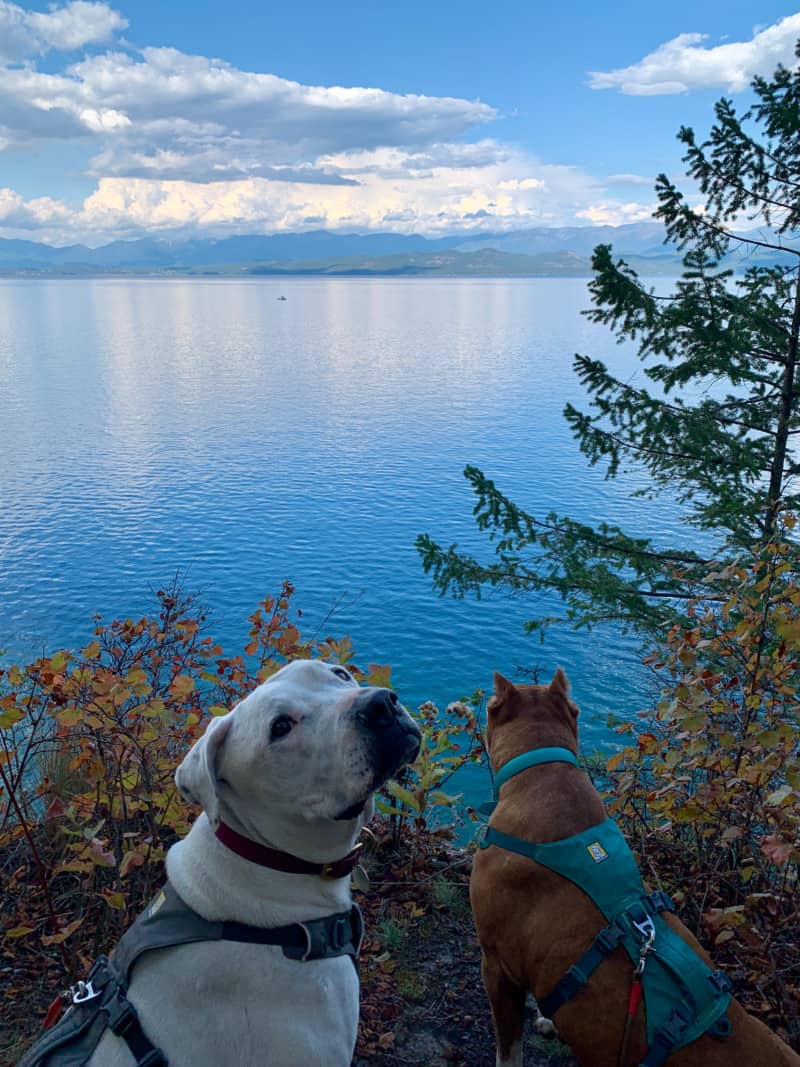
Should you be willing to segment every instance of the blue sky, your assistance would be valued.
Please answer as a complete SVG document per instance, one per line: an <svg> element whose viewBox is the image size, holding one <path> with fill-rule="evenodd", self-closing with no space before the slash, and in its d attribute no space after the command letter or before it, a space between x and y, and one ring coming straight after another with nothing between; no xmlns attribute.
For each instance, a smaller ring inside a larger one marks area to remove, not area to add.
<svg viewBox="0 0 800 1067"><path fill-rule="evenodd" d="M437 234L474 230L506 231L541 225L621 224L646 219L653 207L653 179L660 170L680 176L680 149L674 137L681 123L707 130L715 100L726 94L745 107L753 74L769 74L779 62L794 64L794 43L800 36L800 4L725 2L605 5L579 0L567 4L410 0L400 4L357 2L256 3L252 0L137 0L16 3L0 0L0 236L97 245L116 238L207 236L320 228L357 232L375 230Z"/></svg>

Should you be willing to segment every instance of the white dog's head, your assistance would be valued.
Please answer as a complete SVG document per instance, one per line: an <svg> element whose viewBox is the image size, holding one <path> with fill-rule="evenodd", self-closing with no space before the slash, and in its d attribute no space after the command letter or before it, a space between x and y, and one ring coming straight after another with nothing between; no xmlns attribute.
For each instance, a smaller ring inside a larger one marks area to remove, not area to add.
<svg viewBox="0 0 800 1067"><path fill-rule="evenodd" d="M392 774L416 757L422 735L392 690L359 686L346 668L319 660L297 660L285 666L226 714L211 721L206 731L187 754L176 773L176 784L183 797L201 805L214 828L224 819L246 835L290 851L300 839L315 850L332 837L345 840L372 814L372 795Z"/></svg>

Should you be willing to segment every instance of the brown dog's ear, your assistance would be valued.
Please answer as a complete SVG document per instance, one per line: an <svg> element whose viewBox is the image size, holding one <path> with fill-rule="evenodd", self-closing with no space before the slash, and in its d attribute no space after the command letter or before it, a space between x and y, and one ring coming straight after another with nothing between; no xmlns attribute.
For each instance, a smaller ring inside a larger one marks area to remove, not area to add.
<svg viewBox="0 0 800 1067"><path fill-rule="evenodd" d="M560 666L558 667L549 687L548 691L551 695L562 698L565 702L568 709L576 719L580 711L578 707L570 697L570 683L565 673Z"/></svg>
<svg viewBox="0 0 800 1067"><path fill-rule="evenodd" d="M559 666L550 684L549 689L550 693L554 695L560 695L569 699L570 684L566 675L562 668Z"/></svg>
<svg viewBox="0 0 800 1067"><path fill-rule="evenodd" d="M495 671L493 676L494 692L495 697L500 701L515 693L516 689L512 682L507 679L499 672Z"/></svg>
<svg viewBox="0 0 800 1067"><path fill-rule="evenodd" d="M498 725L512 718L516 713L518 692L514 684L498 672L494 672L494 696L488 707L494 724Z"/></svg>

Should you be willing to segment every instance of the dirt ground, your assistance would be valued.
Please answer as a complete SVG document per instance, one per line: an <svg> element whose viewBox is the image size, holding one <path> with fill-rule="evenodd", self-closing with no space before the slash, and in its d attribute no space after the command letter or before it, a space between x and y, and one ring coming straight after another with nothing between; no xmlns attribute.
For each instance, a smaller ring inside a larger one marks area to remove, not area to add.
<svg viewBox="0 0 800 1067"><path fill-rule="evenodd" d="M454 885L446 895L440 881L433 892L448 899L429 908L424 915L410 921L400 934L380 921L369 934L374 953L376 932L389 940L395 937L396 950L382 961L387 949L367 956L362 973L362 1010L361 1035L352 1067L494 1067L495 1055L491 1018L480 975L480 956L470 914L466 886ZM534 1010L528 1013L524 1046L526 1067L578 1067L562 1042L537 1036L533 1030ZM385 974L386 967L392 982L388 997L380 976Z"/></svg>
<svg viewBox="0 0 800 1067"><path fill-rule="evenodd" d="M367 930L362 959L361 1024L353 1067L494 1067L496 1058L490 1011L480 977L480 953L469 907L468 886L470 855L436 839L435 834L424 834L395 854L383 839L367 859L372 883L366 893L356 895L365 913ZM526 1022L525 1067L571 1067L577 1063L557 1039L544 1039L533 1032L535 1012L532 1008Z"/></svg>

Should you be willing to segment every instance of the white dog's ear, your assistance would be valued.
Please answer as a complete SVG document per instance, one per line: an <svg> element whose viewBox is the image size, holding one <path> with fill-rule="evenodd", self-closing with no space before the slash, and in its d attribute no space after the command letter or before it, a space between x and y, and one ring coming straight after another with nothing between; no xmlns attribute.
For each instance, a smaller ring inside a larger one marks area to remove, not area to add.
<svg viewBox="0 0 800 1067"><path fill-rule="evenodd" d="M216 770L219 762L220 751L232 723L232 713L210 720L204 734L191 748L177 769L175 776L176 785L182 797L186 800L200 805L206 813L212 826L215 830L220 820Z"/></svg>

